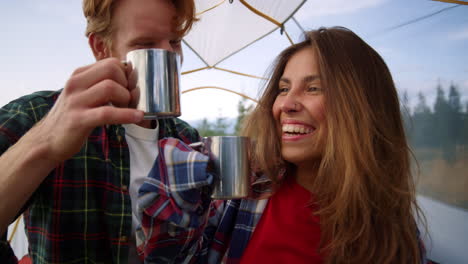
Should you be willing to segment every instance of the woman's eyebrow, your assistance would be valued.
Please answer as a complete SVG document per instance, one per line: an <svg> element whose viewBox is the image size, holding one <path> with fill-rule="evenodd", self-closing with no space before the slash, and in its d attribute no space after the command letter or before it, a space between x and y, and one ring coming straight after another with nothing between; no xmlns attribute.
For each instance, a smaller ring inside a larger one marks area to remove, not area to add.
<svg viewBox="0 0 468 264"><path fill-rule="evenodd" d="M304 83L305 82L310 82L321 79L319 75L309 75L303 78Z"/></svg>
<svg viewBox="0 0 468 264"><path fill-rule="evenodd" d="M302 82L311 82L316 80L320 80L320 76L318 75L309 75L302 78ZM291 83L290 79L289 79L286 77L281 77L279 81L280 83L283 82L289 84Z"/></svg>

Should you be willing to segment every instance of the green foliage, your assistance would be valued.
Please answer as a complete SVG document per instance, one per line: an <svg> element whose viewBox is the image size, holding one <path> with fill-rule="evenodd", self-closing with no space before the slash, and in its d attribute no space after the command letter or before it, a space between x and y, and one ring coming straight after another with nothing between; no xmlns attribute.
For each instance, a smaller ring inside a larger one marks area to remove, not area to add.
<svg viewBox="0 0 468 264"><path fill-rule="evenodd" d="M247 99L243 98L239 101L238 106L238 114L237 121L235 127L235 133L236 135L240 135L241 130L243 121L245 118L253 108L253 106L252 105L246 106L246 103Z"/></svg>
<svg viewBox="0 0 468 264"><path fill-rule="evenodd" d="M239 101L238 106L238 116L235 123L234 128L234 132L230 132L228 128L232 127L226 118L219 117L213 122L208 121L205 117L202 121L196 128L202 137L214 136L239 135L242 123L244 119L252 109L252 105L248 106L246 104L246 99L243 98Z"/></svg>
<svg viewBox="0 0 468 264"><path fill-rule="evenodd" d="M410 113L406 118L403 112L403 119L405 122L405 129L411 145L415 148L427 148L438 149L442 151L444 159L449 162L454 162L456 158L457 152L460 148L466 151L468 140L468 108L463 112L459 89L454 84L449 86L448 97L440 84L436 88L436 97L432 112L426 101L425 96L421 93L418 94L418 102L412 115ZM401 104L406 105L403 99Z"/></svg>
<svg viewBox="0 0 468 264"><path fill-rule="evenodd" d="M230 135L230 133L228 133L229 123L227 123L226 119L221 117L218 117L214 123L209 122L206 118L202 120L202 123L197 127L198 133L199 131L200 136L204 137L213 136L223 136Z"/></svg>
<svg viewBox="0 0 468 264"><path fill-rule="evenodd" d="M431 133L427 133L432 130L432 113L430 109L427 105L425 97L422 93L418 93L418 102L415 108L413 116L409 116L409 119L412 120L412 127L406 127L406 131L410 132L407 135L407 136L414 146L423 146L430 145L432 141L433 136Z"/></svg>

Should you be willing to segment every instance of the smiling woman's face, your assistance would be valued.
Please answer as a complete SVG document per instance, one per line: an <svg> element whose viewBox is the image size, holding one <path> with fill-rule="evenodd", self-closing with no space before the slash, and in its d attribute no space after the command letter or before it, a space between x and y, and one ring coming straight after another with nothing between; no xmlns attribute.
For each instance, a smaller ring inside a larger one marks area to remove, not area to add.
<svg viewBox="0 0 468 264"><path fill-rule="evenodd" d="M281 150L283 158L287 161L299 166L302 164L306 165L311 162L319 158L322 154L324 133L326 132L324 98L319 69L314 48L307 47L299 51L291 57L287 64L277 87L279 91L273 106L273 114L280 132L281 138Z"/></svg>

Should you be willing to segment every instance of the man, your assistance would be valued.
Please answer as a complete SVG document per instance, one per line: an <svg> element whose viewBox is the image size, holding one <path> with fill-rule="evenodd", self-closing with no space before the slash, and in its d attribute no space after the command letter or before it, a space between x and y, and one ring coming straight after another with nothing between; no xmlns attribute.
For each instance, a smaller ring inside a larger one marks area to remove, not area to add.
<svg viewBox="0 0 468 264"><path fill-rule="evenodd" d="M143 119L143 112L128 107L132 97L128 88L126 68L121 62L130 50L145 48L159 48L181 53L181 38L190 28L194 20L194 0L83 0L83 10L88 23L86 32L96 63L75 70L62 91L34 93L14 101L0 110L0 206L0 233L3 234L18 214L24 213L31 257L35 263L119 263L133 262L138 258L130 253L135 247L132 229L132 214L130 189L137 188L131 184L136 181L133 177L144 177L139 162L146 159L142 166L148 168L157 154L151 148L157 139L170 136L189 142L199 139L197 132L179 119L160 120L158 129L154 129L149 121ZM148 134L151 140L139 138L139 134ZM137 124L124 126L119 124Z"/></svg>

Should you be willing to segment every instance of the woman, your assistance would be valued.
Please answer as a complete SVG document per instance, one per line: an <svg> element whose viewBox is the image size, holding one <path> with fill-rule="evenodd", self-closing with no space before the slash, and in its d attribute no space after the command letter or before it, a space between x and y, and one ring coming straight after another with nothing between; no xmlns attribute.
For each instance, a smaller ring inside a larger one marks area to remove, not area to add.
<svg viewBox="0 0 468 264"><path fill-rule="evenodd" d="M288 48L279 55L264 93L257 106L245 124L244 135L256 140L255 161L263 175L253 188L253 194L264 199L248 199L211 202L208 197L212 176L205 173L207 157L200 154L192 161L172 155L169 159L165 150L176 149L177 154L194 152L191 148L172 138L161 142L161 154L151 176L162 182L167 187L150 189L148 185L140 190L141 197L146 198L146 203L141 202L145 246L140 247L152 261L191 261L199 263L220 263L223 259L231 263L426 263L416 224L420 210L416 204L413 180L411 176L409 155L400 113L397 92L388 68L382 58L368 45L350 30L336 27L310 31L305 34L305 40ZM173 166L167 161L205 164L198 171L196 184L189 180L187 171L171 172L165 168ZM205 187L183 189L181 182ZM150 192L158 194L148 199Z"/></svg>

